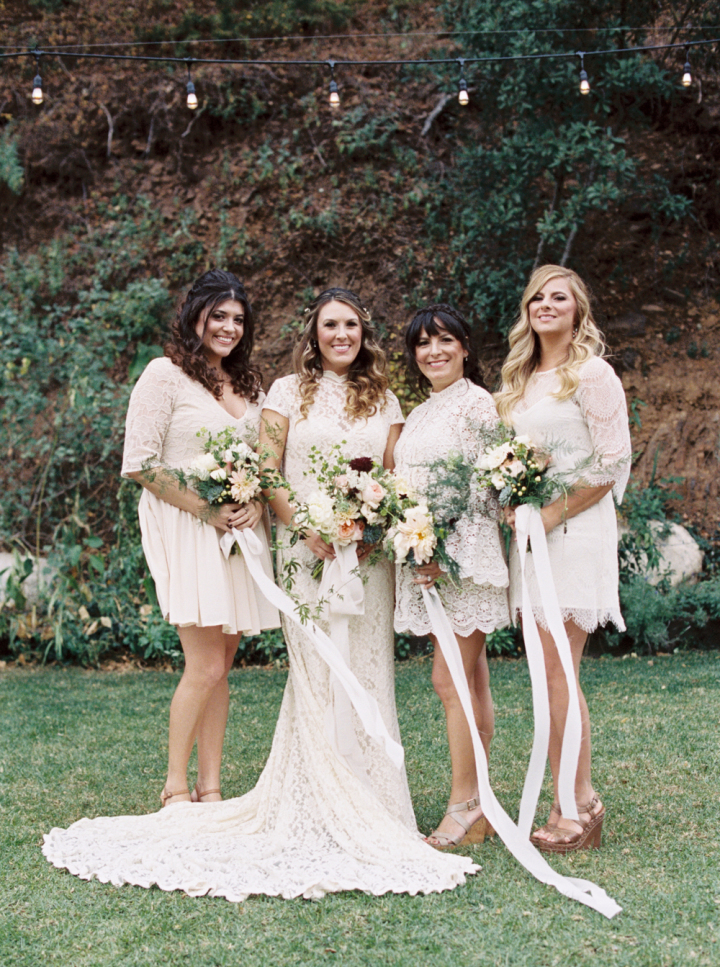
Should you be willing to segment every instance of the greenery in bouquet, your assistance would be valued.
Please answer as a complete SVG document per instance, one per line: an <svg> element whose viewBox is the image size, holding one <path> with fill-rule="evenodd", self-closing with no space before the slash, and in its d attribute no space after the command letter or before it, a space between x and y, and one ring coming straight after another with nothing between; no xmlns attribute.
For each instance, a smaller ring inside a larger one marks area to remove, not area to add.
<svg viewBox="0 0 720 967"><path fill-rule="evenodd" d="M447 458L434 461L428 466L424 498L415 498L405 486L406 493L399 499L405 505L400 508L402 512L388 531L385 542L385 550L390 558L398 563L419 566L434 560L455 584L459 581L459 566L449 552L447 546L448 540L455 531L459 520L468 510L474 468L461 454L450 454Z"/></svg>
<svg viewBox="0 0 720 967"><path fill-rule="evenodd" d="M374 545L379 544L402 509L401 499L398 495L393 475L370 457L349 458L343 455L340 445L335 445L327 457L315 446L310 451L312 475L317 485L294 515L291 544L295 543L310 530L316 531L328 544L348 545L354 542ZM313 569L314 576L319 577L322 572L322 560Z"/></svg>
<svg viewBox="0 0 720 967"><path fill-rule="evenodd" d="M484 447L479 459L477 474L480 485L495 491L499 504L504 507L515 507L521 504L529 504L539 509L555 497L560 485L557 477L550 477L547 472L552 460L549 452L538 447L526 436L517 436L508 428L501 425L495 439Z"/></svg>

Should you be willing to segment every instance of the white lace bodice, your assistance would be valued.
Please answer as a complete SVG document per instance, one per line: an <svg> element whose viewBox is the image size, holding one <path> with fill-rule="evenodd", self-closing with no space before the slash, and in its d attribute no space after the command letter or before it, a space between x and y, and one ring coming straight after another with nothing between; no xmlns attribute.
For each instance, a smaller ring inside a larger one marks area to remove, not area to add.
<svg viewBox="0 0 720 967"><path fill-rule="evenodd" d="M421 495L425 492L429 464L452 453L460 453L472 464L476 464L483 441L483 431L491 430L500 422L491 396L487 391L463 378L439 393L431 393L430 398L411 412L395 450L396 471ZM470 578L477 584L488 583L502 587L507 585L507 570L500 547L498 532L499 508L486 488L479 488L473 477L468 514L458 522L456 531L447 542L447 550L459 564L461 577Z"/></svg>
<svg viewBox="0 0 720 967"><path fill-rule="evenodd" d="M216 434L229 426L237 429L250 446L256 446L264 395L260 394L255 404L248 401L245 414L238 419L229 414L203 385L188 376L167 357L153 359L143 372L132 392L127 415L122 471L123 476L150 466L163 466L178 469L187 468L194 459L203 452L203 439L197 435L202 428Z"/></svg>
<svg viewBox="0 0 720 967"><path fill-rule="evenodd" d="M554 397L558 385L557 370L535 373L528 383L525 394L513 413L512 422L517 431L531 437L534 444L547 444L554 452L549 474L572 470L583 458L592 457L591 465L582 469L581 478L592 487L613 484L614 497L620 503L630 472L631 445L625 395L620 381L608 363L599 357L593 357L581 368L579 388L573 397L562 401Z"/></svg>
<svg viewBox="0 0 720 967"><path fill-rule="evenodd" d="M488 632L509 623L506 591L508 574L501 544L498 524L499 508L485 488L479 488L473 477L468 510L447 542L447 550L459 565L461 580L457 588L449 584L440 585L439 592L456 634L468 635L477 629ZM476 464L485 433L497 425L498 417L492 398L486 391L465 379L461 379L441 392L431 394L430 398L411 412L395 450L396 470L420 496L425 492L430 464L453 453L460 453L471 463ZM419 635L430 633L430 623L419 587L412 581L412 570L407 566L397 567L395 629Z"/></svg>
<svg viewBox="0 0 720 967"><path fill-rule="evenodd" d="M345 412L346 392L346 379L326 370L320 381L307 419L301 418L297 376L284 377L274 381L263 406L290 420L283 460L283 473L300 500L305 499L314 488L310 451L313 446L326 455L334 445L339 444L344 455L353 458L363 456L371 457L382 463L390 427L404 422L398 400L392 392L387 392L385 406L366 420L351 420Z"/></svg>

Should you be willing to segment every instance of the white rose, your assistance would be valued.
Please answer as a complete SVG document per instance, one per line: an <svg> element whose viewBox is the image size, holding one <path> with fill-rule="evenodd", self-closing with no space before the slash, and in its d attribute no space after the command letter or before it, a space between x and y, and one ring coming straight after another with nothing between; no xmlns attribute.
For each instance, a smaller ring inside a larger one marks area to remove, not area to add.
<svg viewBox="0 0 720 967"><path fill-rule="evenodd" d="M331 532L334 528L335 520L332 498L327 494L321 491L316 491L311 494L307 500L307 513L309 522L312 527L327 533Z"/></svg>
<svg viewBox="0 0 720 967"><path fill-rule="evenodd" d="M496 489L500 490L504 489L505 485L505 479L501 473L496 472L491 475L491 480L492 484Z"/></svg>
<svg viewBox="0 0 720 967"><path fill-rule="evenodd" d="M217 482L222 482L227 480L227 473L224 468L218 468L211 471L209 475L211 478Z"/></svg>

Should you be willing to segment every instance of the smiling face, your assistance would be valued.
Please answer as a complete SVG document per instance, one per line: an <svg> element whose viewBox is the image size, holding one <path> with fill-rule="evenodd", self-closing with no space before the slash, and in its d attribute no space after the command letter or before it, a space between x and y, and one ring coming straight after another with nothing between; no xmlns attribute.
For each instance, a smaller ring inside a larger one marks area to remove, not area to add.
<svg viewBox="0 0 720 967"><path fill-rule="evenodd" d="M241 341L244 331L244 309L241 303L233 299L227 299L209 310L202 312L197 322L195 331L202 340L202 350L211 366L220 368L223 359L228 357Z"/></svg>
<svg viewBox="0 0 720 967"><path fill-rule="evenodd" d="M415 360L420 371L430 382L434 392L440 392L464 376L464 361L468 354L462 343L444 327L436 316L433 321L437 330L436 335L430 335L423 329L415 347Z"/></svg>
<svg viewBox="0 0 720 967"><path fill-rule="evenodd" d="M322 305L317 317L316 337L323 369L341 375L345 375L361 350L363 334L361 320L352 307L341 301L333 300Z"/></svg>
<svg viewBox="0 0 720 967"><path fill-rule="evenodd" d="M557 276L547 280L540 290L529 300L528 309L530 324L533 330L542 341L543 337L570 341L577 316L577 303L567 278Z"/></svg>

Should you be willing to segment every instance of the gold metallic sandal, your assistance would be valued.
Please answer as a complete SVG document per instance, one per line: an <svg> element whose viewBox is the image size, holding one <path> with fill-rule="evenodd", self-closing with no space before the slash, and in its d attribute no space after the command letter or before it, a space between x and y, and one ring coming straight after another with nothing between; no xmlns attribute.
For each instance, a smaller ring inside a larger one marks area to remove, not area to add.
<svg viewBox="0 0 720 967"><path fill-rule="evenodd" d="M461 845L482 844L485 838L494 835L494 831L485 815L481 815L471 826L466 819L459 814L477 808L480 804L479 797L459 803L448 806L445 816L449 815L464 830L460 834L454 837L436 830L424 840L434 848L441 850L453 848ZM431 842L432 838L438 842Z"/></svg>
<svg viewBox="0 0 720 967"><path fill-rule="evenodd" d="M575 820L581 827L580 831L576 833L571 830L560 828L556 822L549 822L531 836L531 842L538 850L549 853L564 854L582 849L599 848L601 844L602 828L605 816L605 807L601 805L597 813L593 814L593 810L599 803L599 797L595 794L590 802L584 805L578 805L578 815L588 814L589 819L585 820L581 819ZM549 833L554 838L548 839L538 838L537 833L542 831ZM559 819L561 815L559 804L554 804L550 813L556 812Z"/></svg>

